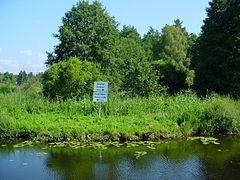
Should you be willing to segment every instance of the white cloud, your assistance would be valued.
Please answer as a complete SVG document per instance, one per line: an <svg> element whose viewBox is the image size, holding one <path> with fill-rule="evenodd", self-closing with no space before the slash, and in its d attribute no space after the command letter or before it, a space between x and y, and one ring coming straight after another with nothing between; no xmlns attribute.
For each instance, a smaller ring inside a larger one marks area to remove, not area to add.
<svg viewBox="0 0 240 180"><path fill-rule="evenodd" d="M25 71L30 72L37 73L46 70L46 66L44 62L45 62L47 58L47 54L45 53L39 52L35 52L30 49L28 49L24 50L18 51L18 57L14 58L15 59L7 58L0 58L0 72L7 72L5 71L11 72L15 74L17 74L21 71L19 70L27 70Z"/></svg>
<svg viewBox="0 0 240 180"><path fill-rule="evenodd" d="M25 70L27 72L31 72L35 73L42 72L45 70L46 70L46 65L44 63L37 61L38 62L30 61L16 61L9 59L0 59L0 72L11 72L15 74L18 74L21 70Z"/></svg>
<svg viewBox="0 0 240 180"><path fill-rule="evenodd" d="M47 58L47 54L45 53L36 53L29 49L27 50L20 50L19 53L21 55L30 57L35 58L38 60L45 61Z"/></svg>
<svg viewBox="0 0 240 180"><path fill-rule="evenodd" d="M11 72L15 74L16 74L20 71L21 67L19 64L10 59L0 59L0 72Z"/></svg>
<svg viewBox="0 0 240 180"><path fill-rule="evenodd" d="M0 48L0 54L3 50L3 48Z"/></svg>
<svg viewBox="0 0 240 180"><path fill-rule="evenodd" d="M32 50L28 49L29 50L21 50L20 49L19 54L26 56L34 56L34 52L33 54Z"/></svg>
<svg viewBox="0 0 240 180"><path fill-rule="evenodd" d="M0 65L9 65L13 63L13 61L9 59L0 59Z"/></svg>

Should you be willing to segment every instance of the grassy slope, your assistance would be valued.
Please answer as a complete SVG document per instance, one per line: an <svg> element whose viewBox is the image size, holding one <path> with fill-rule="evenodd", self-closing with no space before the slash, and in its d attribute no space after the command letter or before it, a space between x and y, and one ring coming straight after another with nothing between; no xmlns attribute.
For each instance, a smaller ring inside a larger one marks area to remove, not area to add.
<svg viewBox="0 0 240 180"><path fill-rule="evenodd" d="M50 102L46 99L40 96L19 93L5 94L0 94L1 103L0 104L0 137L5 138L15 138L19 137L32 138L36 138L41 140L54 141L70 140L74 139L88 141L125 140L155 140L161 138L170 138L188 136L199 133L203 134L224 133L237 133L240 126L240 102L231 99L227 97L213 96L206 98L202 100L193 93L180 94L173 96L162 95L148 98L122 98L119 96L110 96L108 104L103 105L103 115L102 119L98 119L98 105L92 102L92 99L86 98L79 102L72 99L64 102L60 100L55 102Z"/></svg>

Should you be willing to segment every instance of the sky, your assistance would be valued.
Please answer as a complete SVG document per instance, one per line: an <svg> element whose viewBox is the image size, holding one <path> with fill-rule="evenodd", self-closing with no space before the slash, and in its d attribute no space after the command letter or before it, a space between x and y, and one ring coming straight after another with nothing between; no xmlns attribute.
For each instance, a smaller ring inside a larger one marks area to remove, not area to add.
<svg viewBox="0 0 240 180"><path fill-rule="evenodd" d="M17 74L22 70L35 73L42 72L47 69L44 63L47 60L46 51L52 52L54 48L59 42L53 35L57 33L59 28L62 24L62 19L67 11L71 10L72 6L76 4L79 0L0 0L0 73L9 72ZM172 25L175 19L180 19L183 23L189 33L199 34L201 31L201 27L206 16L206 9L210 0L100 0L110 16L114 16L116 21L119 23L119 27L120 31L123 25L131 25L135 27L142 37L148 31L150 26L159 31L167 24ZM91 3L93 0L89 0Z"/></svg>

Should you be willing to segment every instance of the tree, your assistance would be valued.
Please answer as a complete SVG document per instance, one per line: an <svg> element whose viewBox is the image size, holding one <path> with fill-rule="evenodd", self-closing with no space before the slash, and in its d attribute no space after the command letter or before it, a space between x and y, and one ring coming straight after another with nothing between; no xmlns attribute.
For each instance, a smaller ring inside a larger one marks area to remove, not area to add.
<svg viewBox="0 0 240 180"><path fill-rule="evenodd" d="M58 97L65 99L73 97L77 97L78 98L88 94L89 95L91 95L93 87L93 82L100 79L100 73L93 63L86 61L81 61L77 58L76 57L72 57L64 61L54 64L43 74L43 94L51 99L54 99Z"/></svg>
<svg viewBox="0 0 240 180"><path fill-rule="evenodd" d="M27 73L23 70L24 71L21 70L17 76L17 77L16 81L18 86L19 86L26 82L27 80Z"/></svg>
<svg viewBox="0 0 240 180"><path fill-rule="evenodd" d="M240 0L213 0L210 4L210 6L207 10L207 17L204 22L201 35L197 43L197 50L195 54L196 61L195 66L196 71L195 88L199 92L204 94L208 91L212 91L223 94L230 94L236 97L240 97L240 56L239 52L240 46Z"/></svg>
<svg viewBox="0 0 240 180"><path fill-rule="evenodd" d="M3 73L0 73L0 93L10 93L14 91L15 89L16 79L15 75L11 74L13 73L6 72L5 73L1 74Z"/></svg>
<svg viewBox="0 0 240 180"><path fill-rule="evenodd" d="M147 96L158 91L159 87L157 83L157 77L154 71L152 71L150 63L147 60L146 53L140 43L131 38L122 38L121 42L119 45L118 50L119 54L117 55L118 59L117 63L118 69L119 72L120 70L120 75L122 83L121 82L120 88L121 90L133 95L134 94L136 95Z"/></svg>
<svg viewBox="0 0 240 180"><path fill-rule="evenodd" d="M190 59L187 58L187 51L189 46L188 43L188 36L186 36L185 32L179 26L173 25L167 25L163 28L162 33L162 40L161 47L162 45L162 50L160 54L160 58L165 60L169 62L174 65L180 69L182 69L188 67L190 64Z"/></svg>
<svg viewBox="0 0 240 180"><path fill-rule="evenodd" d="M188 33L186 31L182 26L182 24L179 20L175 20L175 25L167 25L162 29L161 50L159 56L161 61L157 62L155 61L153 64L155 69L158 73L160 77L159 81L163 83L163 85L168 87L170 91L174 91L189 88L193 84L194 72L193 70L190 70L190 58L188 57L189 41Z"/></svg>
<svg viewBox="0 0 240 180"><path fill-rule="evenodd" d="M48 54L48 59L46 63L49 65L59 62L63 61L71 57L76 57L80 60L87 60L95 63L99 63L103 67L107 67L112 56L111 50L115 47L116 39L119 35L117 28L117 24L113 17L109 16L108 14L102 6L102 4L95 0L91 5L86 1L80 1L70 11L66 13L63 19L63 25L59 29L59 33L54 36L61 42L55 47L53 52Z"/></svg>
<svg viewBox="0 0 240 180"><path fill-rule="evenodd" d="M15 75L11 74L13 73L6 72L2 74L0 72L0 83L11 84L15 84L16 79Z"/></svg>
<svg viewBox="0 0 240 180"><path fill-rule="evenodd" d="M128 26L124 25L122 31L120 33L121 37L128 38L132 39L139 43L141 42L141 37L137 30L134 26Z"/></svg>
<svg viewBox="0 0 240 180"><path fill-rule="evenodd" d="M143 45L144 48L148 56L148 58L150 61L157 60L161 57L158 56L160 55L161 47L161 34L156 30L154 30L151 26L149 30L144 36L142 41Z"/></svg>
<svg viewBox="0 0 240 180"><path fill-rule="evenodd" d="M184 89L185 89L188 87L186 83L185 83L187 76L186 72L182 69L176 69L178 68L171 63L172 62L161 60L157 60L152 62L153 68L157 73L159 78L158 77L158 82L161 86L165 86L168 90L168 92L172 93L179 90Z"/></svg>

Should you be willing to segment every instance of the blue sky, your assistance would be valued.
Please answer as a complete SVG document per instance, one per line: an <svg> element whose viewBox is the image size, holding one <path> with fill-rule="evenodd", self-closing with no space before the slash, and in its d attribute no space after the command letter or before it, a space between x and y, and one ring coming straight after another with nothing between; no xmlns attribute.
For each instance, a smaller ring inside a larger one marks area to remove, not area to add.
<svg viewBox="0 0 240 180"><path fill-rule="evenodd" d="M46 69L44 63L46 59L46 51L52 51L54 47L59 42L52 35L58 31L58 27L62 25L62 18L66 12L70 10L72 6L78 2L77 0L0 0L0 72L5 72L7 71L16 74L21 70L37 73ZM208 6L209 0L101 0L108 13L116 19L119 23L119 29L121 29L123 25L131 25L135 26L141 35L146 34L150 26L157 30L161 31L165 24L173 24L174 20L178 18L181 20L189 33L199 34L201 30L201 27L206 16L206 9Z"/></svg>

